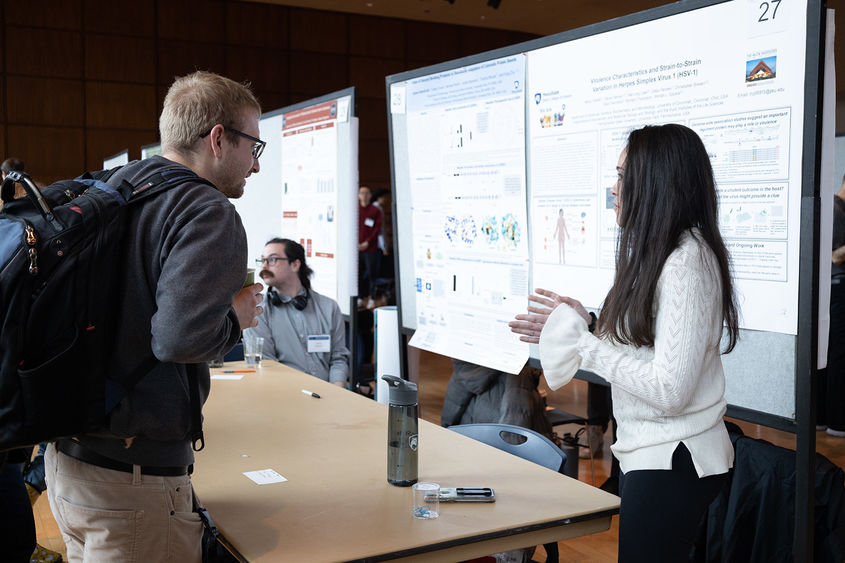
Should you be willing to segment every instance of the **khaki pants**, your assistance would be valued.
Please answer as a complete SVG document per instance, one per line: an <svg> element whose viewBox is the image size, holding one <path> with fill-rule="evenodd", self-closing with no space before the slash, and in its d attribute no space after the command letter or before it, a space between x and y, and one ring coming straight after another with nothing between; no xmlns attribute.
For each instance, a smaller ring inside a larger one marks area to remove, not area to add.
<svg viewBox="0 0 845 563"><path fill-rule="evenodd" d="M48 496L51 508L67 547L68 559L72 562L199 562L201 558L202 522L192 508L192 490L189 476L167 477L142 475L138 465L133 473L110 470L82 462L57 451L54 443L50 444L45 454L45 465Z"/></svg>

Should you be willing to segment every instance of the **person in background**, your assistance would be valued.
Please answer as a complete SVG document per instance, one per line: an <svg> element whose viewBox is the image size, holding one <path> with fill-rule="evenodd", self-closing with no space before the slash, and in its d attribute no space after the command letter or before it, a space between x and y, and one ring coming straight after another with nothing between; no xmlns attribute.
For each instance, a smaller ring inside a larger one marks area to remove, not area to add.
<svg viewBox="0 0 845 563"><path fill-rule="evenodd" d="M529 314L518 315L510 326L524 341L539 343L541 362L549 386L554 390L569 382L579 368L596 373L611 385L614 414L618 423L618 437L611 449L622 465L619 547L619 561L687 561L696 540L700 519L727 479L735 455L723 418L726 408L721 338L726 331L725 354L733 349L738 337L738 318L728 254L719 230L716 193L711 164L703 143L695 132L679 124L645 127L631 132L617 164L618 180L612 188L619 232L614 282L605 299L598 320L576 300L541 288L530 299Z"/></svg>
<svg viewBox="0 0 845 563"><path fill-rule="evenodd" d="M274 238L266 243L261 258L256 261L260 278L269 286L261 315L255 328L248 329L248 333L265 338L263 356L345 388L348 378L350 353L346 346L345 324L338 305L335 301L314 291L311 287L310 278L314 271L306 264L305 250L298 242L284 238Z"/></svg>
<svg viewBox="0 0 845 563"><path fill-rule="evenodd" d="M827 364L827 368L819 370L818 393L818 430L824 429L830 436L845 437L845 410L842 405L845 400L845 338L845 176L840 189L834 196L834 209L832 245L831 286L829 309L830 319Z"/></svg>
<svg viewBox="0 0 845 563"><path fill-rule="evenodd" d="M537 388L541 371L527 365L516 375L453 358L452 360L453 369L444 400L441 415L441 426L446 427L459 424L492 423L510 424L531 429L551 438L553 431L545 411L545 402Z"/></svg>
<svg viewBox="0 0 845 563"><path fill-rule="evenodd" d="M366 291L367 302L366 307L372 309L375 305L375 282L378 276L381 255L378 245L378 237L382 228L382 213L372 202L372 193L369 187L361 186L358 193L359 203L359 233L358 240L360 284L359 292ZM362 300L359 304L364 304Z"/></svg>
<svg viewBox="0 0 845 563"><path fill-rule="evenodd" d="M8 174L13 171L24 172L25 168L24 162L18 158L14 157L9 157L3 161L0 165L0 174L2 175L2 179L5 179Z"/></svg>
<svg viewBox="0 0 845 563"><path fill-rule="evenodd" d="M378 191L374 197L383 217L381 233L379 236L379 246L382 252L382 256L380 262L380 271L378 277L390 280L395 279L393 244L393 223L392 196L389 190L384 189ZM390 294L387 299L392 298L392 287Z"/></svg>
<svg viewBox="0 0 845 563"><path fill-rule="evenodd" d="M587 440L589 447L579 449L579 458L588 459L592 457L601 457L603 450L604 436L611 422L611 399L609 388L597 383L588 382L587 399L587 417L590 421L586 428L589 436Z"/></svg>
<svg viewBox="0 0 845 563"><path fill-rule="evenodd" d="M258 160L266 143L258 139L260 106L249 87L213 73L199 72L177 78L166 94L159 123L162 154L123 166L109 181L137 183L162 170L192 171L212 184L190 180L132 206L127 213L127 238L121 263L113 362L116 371L129 372L148 361L153 365L112 412L105 429L50 444L44 456L49 502L72 561L154 561L197 562L201 561L203 524L195 509L190 474L194 460L192 438L200 429L192 422L210 390L208 361L223 355L239 341L242 329L255 325L263 286L259 283L243 288L247 262L247 239L241 219L229 199L242 196L247 177L259 170ZM191 388L199 388L197 400Z"/></svg>

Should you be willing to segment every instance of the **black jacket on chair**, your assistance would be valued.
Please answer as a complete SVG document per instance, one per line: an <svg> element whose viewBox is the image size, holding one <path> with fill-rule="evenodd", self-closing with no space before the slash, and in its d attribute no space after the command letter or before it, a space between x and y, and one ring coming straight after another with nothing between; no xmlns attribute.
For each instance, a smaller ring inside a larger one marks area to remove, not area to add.
<svg viewBox="0 0 845 563"><path fill-rule="evenodd" d="M736 455L734 467L724 489L708 509L694 557L696 562L759 562L792 561L795 509L795 451L779 447L767 442L732 433ZM845 472L821 455L817 453L815 475L815 504L814 561L842 563L845 555Z"/></svg>

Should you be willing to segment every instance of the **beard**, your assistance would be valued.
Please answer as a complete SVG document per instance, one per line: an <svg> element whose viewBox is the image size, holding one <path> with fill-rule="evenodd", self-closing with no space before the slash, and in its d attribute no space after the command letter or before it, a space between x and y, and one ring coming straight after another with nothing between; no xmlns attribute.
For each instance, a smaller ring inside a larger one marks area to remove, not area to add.
<svg viewBox="0 0 845 563"><path fill-rule="evenodd" d="M245 180L241 179L240 181L235 181L223 183L218 186L218 190L230 199L236 199L241 198L244 192Z"/></svg>

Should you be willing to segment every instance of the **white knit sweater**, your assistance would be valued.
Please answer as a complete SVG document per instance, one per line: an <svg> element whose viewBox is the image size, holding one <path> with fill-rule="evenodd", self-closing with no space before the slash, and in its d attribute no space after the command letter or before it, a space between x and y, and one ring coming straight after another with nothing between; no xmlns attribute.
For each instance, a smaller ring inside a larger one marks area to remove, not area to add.
<svg viewBox="0 0 845 563"><path fill-rule="evenodd" d="M720 339L723 328L719 269L713 252L699 236L696 229L682 234L678 247L668 258L659 277L654 310L655 342L653 347L636 347L611 343L588 332L585 320L568 305L559 305L549 317L540 337L540 358L549 387L556 389L569 382L579 368L596 373L611 384L614 414L618 424L618 440L611 448L619 460L623 472L647 469L670 469L672 455L679 442L683 442L690 452L699 477L728 472L733 463L733 449L722 419L727 404L724 397L725 381L720 355Z"/></svg>

